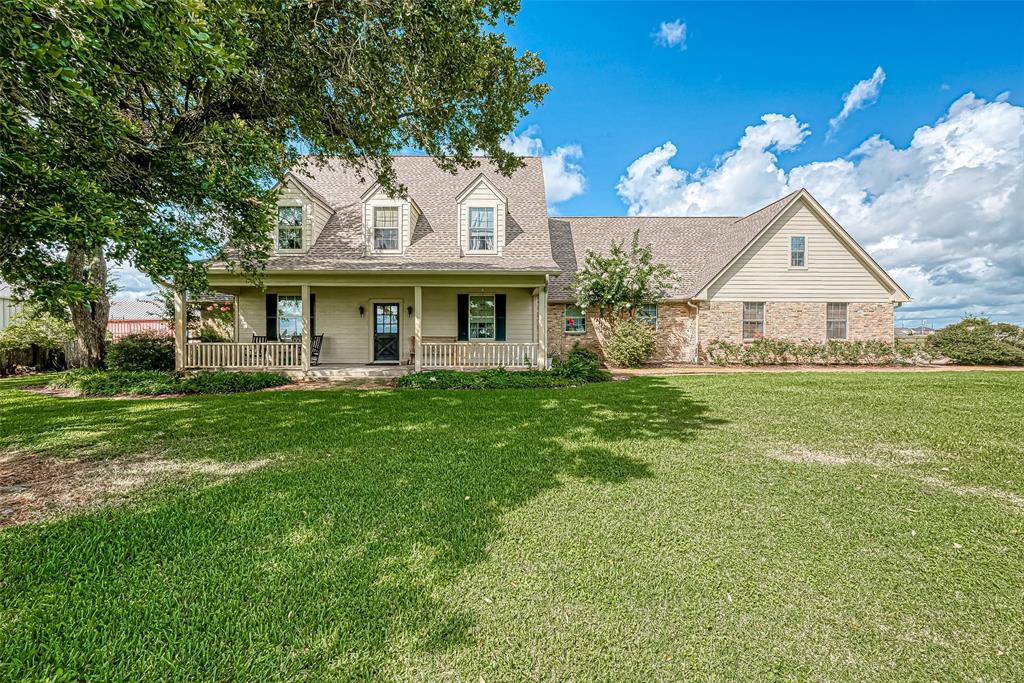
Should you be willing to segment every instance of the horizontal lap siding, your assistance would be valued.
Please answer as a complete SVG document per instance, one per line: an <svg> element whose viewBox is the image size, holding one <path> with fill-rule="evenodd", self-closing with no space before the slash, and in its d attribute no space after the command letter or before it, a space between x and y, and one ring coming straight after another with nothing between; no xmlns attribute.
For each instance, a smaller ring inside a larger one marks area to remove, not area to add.
<svg viewBox="0 0 1024 683"><path fill-rule="evenodd" d="M317 333L324 335L320 363L347 363L362 364L372 361L370 339L373 321L371 301L400 303L400 320L401 355L403 362L409 359L414 328L414 318L408 314L408 308L414 304L414 289L410 287L375 288L371 287L312 287L310 291L316 295ZM457 334L457 295L469 291L457 288L423 287L423 337L455 338ZM530 290L522 288L496 288L469 292L490 294L505 293L507 297L507 342L532 342L534 328L532 295ZM265 292L249 288L238 295L239 342L251 342L253 334L266 335ZM282 295L300 295L300 288L279 287L267 290ZM358 307L364 306L364 317L360 317Z"/></svg>
<svg viewBox="0 0 1024 683"><path fill-rule="evenodd" d="M709 291L711 300L726 301L878 302L890 302L890 292L805 204L799 202L781 217L779 223L759 239L737 263L730 267ZM790 236L806 236L806 269L793 269L789 266Z"/></svg>

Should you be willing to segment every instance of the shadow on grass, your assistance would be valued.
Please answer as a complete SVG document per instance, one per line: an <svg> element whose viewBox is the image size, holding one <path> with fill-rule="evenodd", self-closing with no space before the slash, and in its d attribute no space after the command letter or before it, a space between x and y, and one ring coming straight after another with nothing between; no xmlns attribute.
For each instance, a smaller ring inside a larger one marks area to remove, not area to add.
<svg viewBox="0 0 1024 683"><path fill-rule="evenodd" d="M295 676L377 678L396 673L415 651L458 648L472 644L473 619L437 595L466 569L486 558L489 544L502 532L502 515L575 477L592 487L613 486L652 475L634 441L649 438L689 441L718 422L678 387L654 378L559 391L455 392L286 392L141 402L0 397L8 426L0 435L5 447L109 457L132 449L161 451L168 457L230 459L273 457L273 467L223 484L154 494L143 504L43 526L18 528L0 534L0 621L10 625L0 630L0 673L13 678L51 675L61 669L82 677L156 678L188 670L202 677L258 679Z"/></svg>

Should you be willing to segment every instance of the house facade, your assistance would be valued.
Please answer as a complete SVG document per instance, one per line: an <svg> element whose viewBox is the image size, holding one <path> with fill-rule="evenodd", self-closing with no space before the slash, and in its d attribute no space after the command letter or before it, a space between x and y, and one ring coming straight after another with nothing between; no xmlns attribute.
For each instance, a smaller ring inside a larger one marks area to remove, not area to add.
<svg viewBox="0 0 1024 683"><path fill-rule="evenodd" d="M176 329L178 368L276 368L309 373L317 368L387 366L419 370L428 368L541 367L579 341L600 350L603 332L595 311L581 311L573 304L572 279L587 250L606 251L614 240L630 240L635 230L680 280L663 301L651 302L638 313L654 326L658 343L655 361L696 362L704 344L715 338L739 343L760 336L802 340L847 339L893 340L893 307L910 298L805 190L798 191L748 216L726 218L548 217L541 159L524 157L524 167L507 179L482 159L480 168L449 173L438 169L430 157L395 157L398 180L406 189L405 196L390 196L380 185L362 180L351 171L328 164L287 174L280 186L274 244L261 287L254 286L225 262L211 262L208 275L213 290L236 297L233 341L212 344L188 343L184 333L184 302L179 295Z"/></svg>

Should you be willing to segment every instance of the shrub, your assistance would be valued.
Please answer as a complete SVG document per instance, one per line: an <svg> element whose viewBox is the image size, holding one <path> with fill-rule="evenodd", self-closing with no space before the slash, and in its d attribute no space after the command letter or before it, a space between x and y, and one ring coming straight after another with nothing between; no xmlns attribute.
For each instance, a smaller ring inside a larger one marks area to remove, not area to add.
<svg viewBox="0 0 1024 683"><path fill-rule="evenodd" d="M277 373L261 372L249 373L205 372L179 379L171 373L155 371L131 371L79 369L61 374L52 379L47 386L52 389L68 390L80 395L95 396L133 395L150 396L173 394L217 394L253 391L286 384L291 380Z"/></svg>
<svg viewBox="0 0 1024 683"><path fill-rule="evenodd" d="M107 365L111 370L132 371L170 371L175 369L174 344L173 337L152 332L127 335L109 347L107 354Z"/></svg>
<svg viewBox="0 0 1024 683"><path fill-rule="evenodd" d="M608 381L610 374L601 369L598 357L592 352L577 345L570 352L564 362L556 362L551 370L510 371L504 368L487 369L477 372L468 372L449 370L428 371L403 376L398 379L397 385L401 388L430 389L491 389L568 387L593 382Z"/></svg>
<svg viewBox="0 0 1024 683"><path fill-rule="evenodd" d="M602 369L600 359L596 353L583 346L577 341L567 355L564 361L556 356L552 360L552 372L561 377L583 383L606 381L610 380L610 374Z"/></svg>
<svg viewBox="0 0 1024 683"><path fill-rule="evenodd" d="M807 342L796 342L767 338L759 338L742 345L734 344L720 340L714 340L708 343L704 350L705 360L716 365L741 364L754 366L763 365L799 364L837 365L856 365L860 364L891 365L896 363L915 364L929 362L935 355L919 345L915 348L905 345L898 345L875 340L853 341L831 340L825 343Z"/></svg>
<svg viewBox="0 0 1024 683"><path fill-rule="evenodd" d="M255 391L287 384L291 381L283 374L268 372L202 372L183 378L179 383L180 390L184 393L207 394L233 393Z"/></svg>
<svg viewBox="0 0 1024 683"><path fill-rule="evenodd" d="M989 319L968 317L958 323L939 330L928 337L926 344L955 362L967 365L1024 365L1024 329L1008 323L992 323Z"/></svg>
<svg viewBox="0 0 1024 683"><path fill-rule="evenodd" d="M155 371L125 371L89 369L75 369L59 375L48 383L49 388L69 390L76 394L98 396L129 395L156 395L176 393L180 390L173 374Z"/></svg>
<svg viewBox="0 0 1024 683"><path fill-rule="evenodd" d="M230 339L215 328L209 326L205 326L200 330L199 339L201 343L217 343L230 342Z"/></svg>
<svg viewBox="0 0 1024 683"><path fill-rule="evenodd" d="M635 318L631 318L620 322L616 325L612 336L605 348L605 352L608 358L618 365L625 367L638 367L653 354L656 346L656 340L651 326L645 322Z"/></svg>

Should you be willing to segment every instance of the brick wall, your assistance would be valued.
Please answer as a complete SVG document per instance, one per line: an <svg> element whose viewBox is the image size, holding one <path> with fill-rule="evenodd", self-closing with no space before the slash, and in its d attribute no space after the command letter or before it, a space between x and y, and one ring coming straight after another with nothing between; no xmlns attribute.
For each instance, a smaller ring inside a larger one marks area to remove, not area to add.
<svg viewBox="0 0 1024 683"><path fill-rule="evenodd" d="M682 363L691 362L696 350L696 340L694 336L694 326L695 316L692 307L676 302L662 302L658 308L658 327L655 334L657 344L655 352L650 361L655 362L673 362ZM564 328L564 304L553 303L549 305L547 325L549 356L557 355L563 357L577 341L604 357L602 346L608 337L607 325L597 317L597 309L587 310L586 333L565 333Z"/></svg>
<svg viewBox="0 0 1024 683"><path fill-rule="evenodd" d="M765 336L772 338L798 342L803 341L824 342L826 333L826 304L818 302L770 302L765 302ZM848 340L877 340L893 342L893 305L889 303L848 303ZM700 303L700 335L702 343L714 340L723 340L735 343L742 343L742 302L724 301L712 301Z"/></svg>

